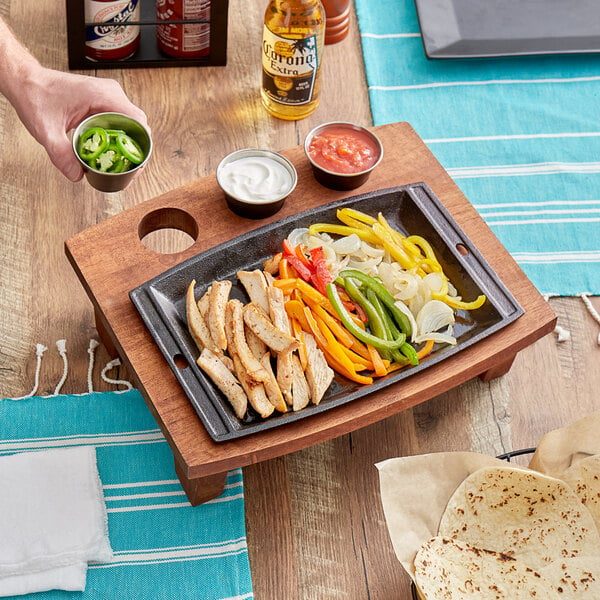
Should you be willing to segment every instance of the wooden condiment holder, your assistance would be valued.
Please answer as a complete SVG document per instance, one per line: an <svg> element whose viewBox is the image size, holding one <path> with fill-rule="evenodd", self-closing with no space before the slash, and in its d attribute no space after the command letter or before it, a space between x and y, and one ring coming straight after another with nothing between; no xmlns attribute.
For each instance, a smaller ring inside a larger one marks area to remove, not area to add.
<svg viewBox="0 0 600 600"><path fill-rule="evenodd" d="M66 241L66 253L94 307L98 331L104 344L123 360L172 448L176 471L191 503L197 505L222 493L227 470L277 457L347 433L414 406L476 377L486 381L504 374L509 370L517 353L554 329L556 318L552 310L409 124L397 123L374 128L385 149L383 161L360 190L341 192L326 189L314 180L309 163L300 146L283 151L298 170L298 186L279 213L262 221L246 220L230 212L213 174L135 206L84 231ZM280 218L359 193L422 181L427 183L525 311L519 319L485 339L403 381L331 410L300 421L235 440L217 443L210 438L129 298L131 290L173 266L209 248ZM189 248L175 255L158 254L145 247L141 240L150 232L163 228L174 228L184 231L196 240Z"/></svg>

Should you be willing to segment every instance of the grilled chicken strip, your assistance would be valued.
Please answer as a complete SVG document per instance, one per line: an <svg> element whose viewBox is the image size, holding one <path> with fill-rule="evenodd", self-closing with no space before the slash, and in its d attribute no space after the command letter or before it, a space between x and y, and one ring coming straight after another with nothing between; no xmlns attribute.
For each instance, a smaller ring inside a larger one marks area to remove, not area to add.
<svg viewBox="0 0 600 600"><path fill-rule="evenodd" d="M270 377L270 381L263 383L265 391L269 400L278 412L287 412L287 405L280 387L279 386L277 379L272 369L270 353L267 350L260 359L260 361L263 366L269 373Z"/></svg>
<svg viewBox="0 0 600 600"><path fill-rule="evenodd" d="M269 309L266 292L267 288L267 283L263 272L257 269L253 271L241 271L237 272L237 276L248 294L250 301L255 303L263 309L268 314Z"/></svg>
<svg viewBox="0 0 600 600"><path fill-rule="evenodd" d="M199 310L196 302L194 293L196 281L192 280L187 290L186 301L186 315L189 330L199 350L202 351L205 347L218 354L218 349L214 343L207 324Z"/></svg>
<svg viewBox="0 0 600 600"><path fill-rule="evenodd" d="M293 373L292 392L292 407L294 411L300 410L308 405L310 398L310 390L299 359L295 354L291 354L292 369Z"/></svg>
<svg viewBox="0 0 600 600"><path fill-rule="evenodd" d="M248 400L246 394L236 378L232 373L219 358L219 357L207 348L204 348L201 353L197 361L198 366L205 371L205 372L226 397L232 406L236 415L239 419L243 419L246 413Z"/></svg>
<svg viewBox="0 0 600 600"><path fill-rule="evenodd" d="M207 322L215 346L221 350L227 349L227 339L225 333L225 310L232 285L231 281L227 280L215 281L212 283L209 301L209 308Z"/></svg>
<svg viewBox="0 0 600 600"><path fill-rule="evenodd" d="M234 360L237 355L244 366L247 374L250 379L257 383L268 382L270 378L269 374L265 369L257 358L253 354L246 341L244 329L243 304L238 300L234 299L227 302L227 318L231 323L231 336L234 345L230 350L230 354Z"/></svg>
<svg viewBox="0 0 600 600"><path fill-rule="evenodd" d="M322 351L318 348L313 336L309 333L305 332L304 337L305 346L307 351L307 366L305 374L310 390L311 402L317 406L334 378L334 372L328 365Z"/></svg>
<svg viewBox="0 0 600 600"><path fill-rule="evenodd" d="M283 330L277 326L265 315L263 311L254 304L250 303L245 306L243 312L244 321L249 328L270 348L278 354L291 352L298 347L298 342L289 332L289 321L286 322L287 330Z"/></svg>
<svg viewBox="0 0 600 600"><path fill-rule="evenodd" d="M274 410L274 406L269 400L266 393L264 385L255 381L250 378L245 366L242 363L238 354L234 354L233 359L235 371L252 407L255 409L262 418L266 418L272 414Z"/></svg>

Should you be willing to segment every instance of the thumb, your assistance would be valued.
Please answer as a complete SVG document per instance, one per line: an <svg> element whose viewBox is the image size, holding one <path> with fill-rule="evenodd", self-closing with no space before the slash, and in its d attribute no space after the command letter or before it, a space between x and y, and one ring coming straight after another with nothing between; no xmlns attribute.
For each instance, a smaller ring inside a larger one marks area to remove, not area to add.
<svg viewBox="0 0 600 600"><path fill-rule="evenodd" d="M83 169L76 157L69 139L63 134L60 142L50 147L45 147L53 165L68 179L73 182L77 182L81 180L84 174Z"/></svg>

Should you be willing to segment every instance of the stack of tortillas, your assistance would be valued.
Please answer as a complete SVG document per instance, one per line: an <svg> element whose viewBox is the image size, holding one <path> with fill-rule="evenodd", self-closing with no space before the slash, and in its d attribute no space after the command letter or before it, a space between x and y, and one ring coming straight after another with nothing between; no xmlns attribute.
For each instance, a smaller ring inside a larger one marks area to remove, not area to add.
<svg viewBox="0 0 600 600"><path fill-rule="evenodd" d="M414 577L421 596L427 600L568 599L600 600L600 456L594 456L576 463L564 473L564 481L529 470L505 466L482 468L472 473L460 484L451 497L441 518L437 536L421 545L414 562Z"/></svg>

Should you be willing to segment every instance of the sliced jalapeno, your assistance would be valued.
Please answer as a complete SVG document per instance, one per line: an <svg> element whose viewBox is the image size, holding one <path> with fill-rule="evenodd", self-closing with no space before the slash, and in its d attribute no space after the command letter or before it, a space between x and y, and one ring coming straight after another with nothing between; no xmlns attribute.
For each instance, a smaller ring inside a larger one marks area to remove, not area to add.
<svg viewBox="0 0 600 600"><path fill-rule="evenodd" d="M144 158L144 154L140 146L135 140L125 133L122 133L116 136L116 143L119 150L125 158L135 164L140 164Z"/></svg>
<svg viewBox="0 0 600 600"><path fill-rule="evenodd" d="M99 127L95 127L87 130L80 136L78 144L78 153L81 158L88 163L96 158L106 150L109 144L109 137L105 129Z"/></svg>

